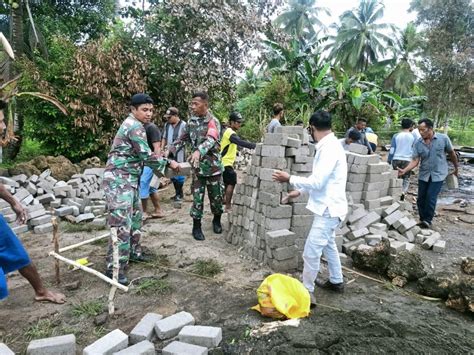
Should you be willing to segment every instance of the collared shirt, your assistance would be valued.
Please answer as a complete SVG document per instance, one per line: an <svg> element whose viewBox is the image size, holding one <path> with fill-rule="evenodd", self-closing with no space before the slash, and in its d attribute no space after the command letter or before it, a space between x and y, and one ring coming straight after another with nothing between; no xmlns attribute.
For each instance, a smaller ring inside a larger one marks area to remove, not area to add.
<svg viewBox="0 0 474 355"><path fill-rule="evenodd" d="M413 147L415 139L411 132L402 131L396 134L392 138L390 151L387 160L390 164L394 160L411 161L413 154Z"/></svg>
<svg viewBox="0 0 474 355"><path fill-rule="evenodd" d="M446 155L446 153L452 152L453 148L450 139L446 134L435 133L430 143L426 144L422 138L418 139L413 146L413 159L420 159L419 175L418 179L423 181L428 182L430 178L434 182L444 181L448 174L448 165Z"/></svg>
<svg viewBox="0 0 474 355"><path fill-rule="evenodd" d="M300 190L303 190L309 193L309 199L306 207L315 214L322 216L327 209L331 217L338 217L343 220L348 210L346 196L347 165L345 152L340 143L332 132L318 142L316 146L316 153L313 162L312 174L308 177L290 176L290 183Z"/></svg>
<svg viewBox="0 0 474 355"><path fill-rule="evenodd" d="M281 124L279 120L275 118L273 118L270 122L268 126L267 127L267 133L275 133L275 130L276 128L281 126Z"/></svg>

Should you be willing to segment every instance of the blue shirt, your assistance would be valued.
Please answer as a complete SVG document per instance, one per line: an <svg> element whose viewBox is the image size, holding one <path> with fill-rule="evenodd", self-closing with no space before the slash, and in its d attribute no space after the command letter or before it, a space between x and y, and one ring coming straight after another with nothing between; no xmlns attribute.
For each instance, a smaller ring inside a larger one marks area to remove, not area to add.
<svg viewBox="0 0 474 355"><path fill-rule="evenodd" d="M450 139L446 134L434 133L433 138L429 144L426 144L422 138L418 139L413 146L413 159L420 159L419 176L419 180L428 182L431 177L431 181L436 182L444 181L448 174L448 166L446 154L453 151Z"/></svg>

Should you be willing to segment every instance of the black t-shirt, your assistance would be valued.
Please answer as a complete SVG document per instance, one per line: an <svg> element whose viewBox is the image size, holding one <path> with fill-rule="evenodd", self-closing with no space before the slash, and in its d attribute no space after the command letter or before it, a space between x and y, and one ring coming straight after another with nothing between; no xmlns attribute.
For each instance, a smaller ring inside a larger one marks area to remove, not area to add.
<svg viewBox="0 0 474 355"><path fill-rule="evenodd" d="M147 141L149 146L152 151L154 151L153 143L157 142L161 142L162 136L160 129L153 123L145 123L145 125L144 125L147 137Z"/></svg>

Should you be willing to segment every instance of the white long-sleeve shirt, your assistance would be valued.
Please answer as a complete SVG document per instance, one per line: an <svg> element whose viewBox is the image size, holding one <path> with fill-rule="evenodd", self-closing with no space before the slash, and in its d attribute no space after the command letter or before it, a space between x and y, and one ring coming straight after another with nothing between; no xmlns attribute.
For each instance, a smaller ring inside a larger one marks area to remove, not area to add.
<svg viewBox="0 0 474 355"><path fill-rule="evenodd" d="M306 207L315 214L322 216L327 208L331 217L338 217L344 219L348 211L346 195L347 168L346 155L339 141L335 136L334 133L330 133L318 142L316 146L316 153L313 161L312 174L308 177L290 176L290 182L296 189L309 193L309 199Z"/></svg>

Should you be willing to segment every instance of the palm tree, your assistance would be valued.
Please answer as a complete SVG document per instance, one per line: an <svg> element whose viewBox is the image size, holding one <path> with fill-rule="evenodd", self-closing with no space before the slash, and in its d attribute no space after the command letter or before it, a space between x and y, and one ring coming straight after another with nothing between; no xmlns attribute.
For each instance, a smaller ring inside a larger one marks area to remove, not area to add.
<svg viewBox="0 0 474 355"><path fill-rule="evenodd" d="M277 26L282 27L284 31L291 35L294 35L301 38L311 38L315 36L316 32L314 28L314 24L325 32L326 28L323 23L319 20L317 16L321 11L330 16L330 12L327 8L315 6L316 0L289 0L284 12L274 21Z"/></svg>
<svg viewBox="0 0 474 355"><path fill-rule="evenodd" d="M379 57L385 55L386 47L392 45L392 39L381 31L393 27L391 24L375 23L383 17L384 7L382 3L378 0L361 0L358 8L354 10L346 11L340 16L341 25L339 26L337 34L332 45L332 50L330 56L347 70L355 72L359 72L364 71L368 68L369 64L376 63Z"/></svg>
<svg viewBox="0 0 474 355"><path fill-rule="evenodd" d="M413 23L409 23L395 42L394 51L394 58L391 60L395 65L387 77L384 82L384 87L397 92L403 96L410 92L416 79L416 75L413 69L413 65L412 63L413 57L420 53L420 38Z"/></svg>

